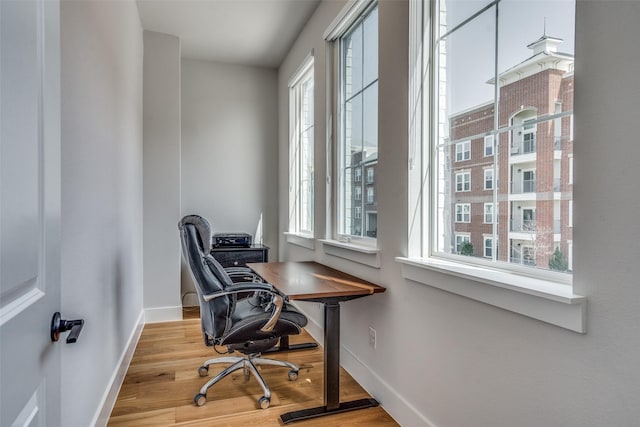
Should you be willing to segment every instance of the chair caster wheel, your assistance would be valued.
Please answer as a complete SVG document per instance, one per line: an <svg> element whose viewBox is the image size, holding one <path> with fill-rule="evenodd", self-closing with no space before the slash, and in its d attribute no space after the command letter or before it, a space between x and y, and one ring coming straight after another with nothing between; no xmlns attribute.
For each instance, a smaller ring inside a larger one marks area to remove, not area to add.
<svg viewBox="0 0 640 427"><path fill-rule="evenodd" d="M202 406L206 404L206 395L199 393L194 397L194 401L197 406Z"/></svg>
<svg viewBox="0 0 640 427"><path fill-rule="evenodd" d="M262 396L258 401L258 404L260 408L261 409L265 409L269 408L270 404L270 399L266 397Z"/></svg>
<svg viewBox="0 0 640 427"><path fill-rule="evenodd" d="M288 377L289 381L296 381L298 377L298 371L297 371L292 370L288 372Z"/></svg>
<svg viewBox="0 0 640 427"><path fill-rule="evenodd" d="M208 375L208 366L202 366L198 368L198 372L200 377L204 377Z"/></svg>

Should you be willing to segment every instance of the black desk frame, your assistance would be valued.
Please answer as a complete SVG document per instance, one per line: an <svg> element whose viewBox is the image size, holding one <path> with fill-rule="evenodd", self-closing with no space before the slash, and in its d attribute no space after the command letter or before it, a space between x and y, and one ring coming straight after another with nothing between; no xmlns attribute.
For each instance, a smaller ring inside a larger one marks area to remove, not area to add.
<svg viewBox="0 0 640 427"><path fill-rule="evenodd" d="M303 299L307 301L322 303L324 307L324 406L290 412L281 415L281 420L286 424L297 421L361 409L375 407L380 404L374 399L368 398L340 403L340 302L358 298L367 295L356 295L353 296Z"/></svg>

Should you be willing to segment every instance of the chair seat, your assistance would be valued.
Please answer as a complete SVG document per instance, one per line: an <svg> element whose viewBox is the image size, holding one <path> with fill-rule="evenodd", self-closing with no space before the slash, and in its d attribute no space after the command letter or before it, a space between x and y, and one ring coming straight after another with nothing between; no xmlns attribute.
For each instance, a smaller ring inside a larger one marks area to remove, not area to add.
<svg viewBox="0 0 640 427"><path fill-rule="evenodd" d="M243 344L249 341L255 342L255 347L250 350L254 352L260 352L266 350L271 347L259 349L256 348L264 346L257 343L260 341L270 341L276 338L271 346L275 345L278 337L285 335L292 335L299 334L301 330L307 323L307 318L290 304L285 303L273 330L266 332L258 331L268 321L271 316L271 309L266 311L258 297L251 297L240 300L236 304L235 309L230 319L231 324L227 332L220 342L221 345Z"/></svg>

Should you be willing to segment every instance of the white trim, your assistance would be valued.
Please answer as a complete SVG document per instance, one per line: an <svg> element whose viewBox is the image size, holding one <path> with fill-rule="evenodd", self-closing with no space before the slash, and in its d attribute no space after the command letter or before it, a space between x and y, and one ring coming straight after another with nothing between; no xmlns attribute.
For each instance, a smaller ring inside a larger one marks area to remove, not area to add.
<svg viewBox="0 0 640 427"><path fill-rule="evenodd" d="M336 240L324 239L318 239L323 245L324 251L326 254L342 258L362 264L372 267L379 268L380 266L380 260L379 249L373 247L369 247L346 242L341 242Z"/></svg>
<svg viewBox="0 0 640 427"><path fill-rule="evenodd" d="M145 323L152 323L182 320L182 306L171 306L167 307L161 307L144 309L144 319Z"/></svg>
<svg viewBox="0 0 640 427"><path fill-rule="evenodd" d="M283 234L285 235L288 243L303 247L314 251L315 245L315 238L311 235L304 234L291 232L284 232Z"/></svg>
<svg viewBox="0 0 640 427"><path fill-rule="evenodd" d="M374 0L348 0L343 8L327 28L323 35L324 40L329 41L334 41L341 37L351 25L359 18L362 13Z"/></svg>
<svg viewBox="0 0 640 427"><path fill-rule="evenodd" d="M106 427L108 423L110 415L116 402L118 394L135 351L138 342L141 336L144 325L143 321L144 317L144 311L141 311L137 320L135 326L123 351L117 364L117 368L113 373L101 401L102 402L90 425L94 427Z"/></svg>
<svg viewBox="0 0 640 427"><path fill-rule="evenodd" d="M572 293L572 286L497 270L439 259L412 259L404 257L395 258L401 265L402 273L404 278L520 314L580 333L586 333L586 297ZM439 277L434 276L433 272L454 276L465 280L443 280Z"/></svg>
<svg viewBox="0 0 640 427"><path fill-rule="evenodd" d="M291 88L297 84L298 84L301 79L313 66L314 62L314 50L312 49L305 57L301 64L298 68L292 75L289 80L288 87Z"/></svg>
<svg viewBox="0 0 640 427"><path fill-rule="evenodd" d="M404 426L427 427L435 427L435 424L428 419L423 413L406 399L393 387L381 377L369 366L359 358L346 345L341 345L340 354L341 365L370 395L374 396L387 413L393 414L394 420L399 424Z"/></svg>

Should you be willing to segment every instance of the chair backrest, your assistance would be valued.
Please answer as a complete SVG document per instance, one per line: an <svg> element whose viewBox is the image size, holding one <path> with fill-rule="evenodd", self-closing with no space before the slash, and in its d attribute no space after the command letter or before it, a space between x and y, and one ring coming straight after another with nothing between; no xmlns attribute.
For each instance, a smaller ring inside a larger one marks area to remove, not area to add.
<svg viewBox="0 0 640 427"><path fill-rule="evenodd" d="M222 296L209 301L204 301L204 295L224 290L232 281L219 280L214 271L220 265L209 253L211 238L211 229L208 222L205 218L195 215L190 215L182 218L179 224L183 256L188 266L197 291L200 308L200 314L203 332L205 336L205 342L209 345L214 345L213 340L223 336L231 322L230 317L235 305L235 298L231 296Z"/></svg>

